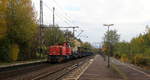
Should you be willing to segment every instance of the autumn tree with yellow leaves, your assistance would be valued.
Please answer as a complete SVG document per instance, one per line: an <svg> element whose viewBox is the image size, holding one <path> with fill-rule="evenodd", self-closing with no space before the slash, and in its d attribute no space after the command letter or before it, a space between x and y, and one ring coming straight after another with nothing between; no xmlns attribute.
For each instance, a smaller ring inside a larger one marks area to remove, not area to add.
<svg viewBox="0 0 150 80"><path fill-rule="evenodd" d="M33 38L35 35L37 31L37 27L35 14L33 9L31 0L0 0L0 46L0 60L8 61L14 60L12 61L26 59L31 55L30 50Z"/></svg>
<svg viewBox="0 0 150 80"><path fill-rule="evenodd" d="M130 62L137 65L149 67L150 69L149 65L150 67L150 28L148 27L147 26L146 31L144 34L140 34L140 35L134 38L129 42L125 42L125 41L117 43L115 51L115 57L119 58L120 59L122 60L120 61L129 62Z"/></svg>

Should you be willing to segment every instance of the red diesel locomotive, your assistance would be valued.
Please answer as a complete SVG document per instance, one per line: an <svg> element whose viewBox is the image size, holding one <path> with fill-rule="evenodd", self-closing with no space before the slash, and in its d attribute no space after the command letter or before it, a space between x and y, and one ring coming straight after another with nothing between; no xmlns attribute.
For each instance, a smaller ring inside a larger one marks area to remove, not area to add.
<svg viewBox="0 0 150 80"><path fill-rule="evenodd" d="M70 43L65 42L65 43L62 44L64 45L54 45L49 47L48 61L49 62L61 62L67 59L69 59L72 54L72 50L69 44Z"/></svg>

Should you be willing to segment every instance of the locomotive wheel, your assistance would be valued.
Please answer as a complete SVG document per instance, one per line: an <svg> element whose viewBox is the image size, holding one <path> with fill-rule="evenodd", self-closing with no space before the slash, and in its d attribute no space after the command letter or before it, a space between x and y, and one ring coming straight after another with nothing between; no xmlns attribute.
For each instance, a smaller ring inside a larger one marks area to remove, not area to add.
<svg viewBox="0 0 150 80"><path fill-rule="evenodd" d="M47 62L51 62L51 57L49 56L48 55Z"/></svg>
<svg viewBox="0 0 150 80"><path fill-rule="evenodd" d="M59 57L57 62L59 62L59 63L64 61L64 57Z"/></svg>

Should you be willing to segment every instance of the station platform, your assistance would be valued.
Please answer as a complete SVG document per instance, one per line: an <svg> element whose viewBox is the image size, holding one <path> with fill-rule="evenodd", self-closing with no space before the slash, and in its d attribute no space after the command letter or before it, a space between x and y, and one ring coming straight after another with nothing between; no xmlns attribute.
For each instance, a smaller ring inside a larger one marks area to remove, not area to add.
<svg viewBox="0 0 150 80"><path fill-rule="evenodd" d="M23 65L36 63L45 62L47 60L45 59L43 59L41 60L28 61L21 61L12 63L2 64L0 65L0 69L3 68L11 67L16 66Z"/></svg>
<svg viewBox="0 0 150 80"><path fill-rule="evenodd" d="M111 67L109 69L107 66L107 61L104 61L103 57L99 56L101 55L96 55L96 57L95 57L93 62L87 69L86 71L85 69L85 71L80 77L78 80L123 80L121 76L120 78L120 75L116 74L118 73L114 71Z"/></svg>

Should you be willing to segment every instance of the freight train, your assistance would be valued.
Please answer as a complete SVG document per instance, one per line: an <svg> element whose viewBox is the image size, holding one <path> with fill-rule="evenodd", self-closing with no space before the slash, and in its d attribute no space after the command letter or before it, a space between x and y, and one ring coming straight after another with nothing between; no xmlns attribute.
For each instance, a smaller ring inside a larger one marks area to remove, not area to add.
<svg viewBox="0 0 150 80"><path fill-rule="evenodd" d="M49 47L48 60L47 58L48 62L62 62L67 60L79 58L87 56L93 55L93 53L88 51L87 52L87 48L80 47L79 46L77 51L73 51L71 47L68 42L64 42L63 44L53 45Z"/></svg>

